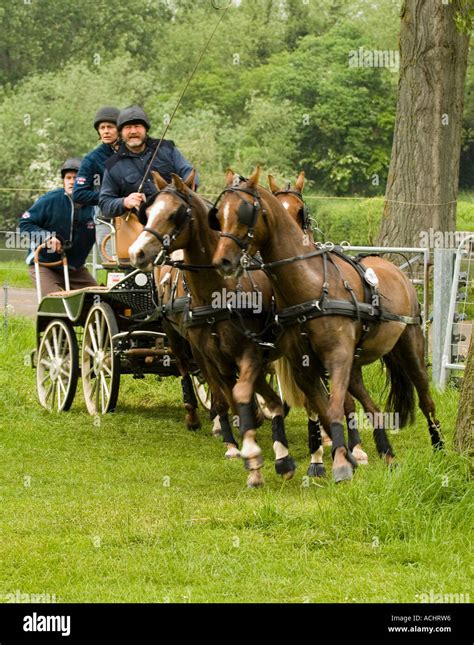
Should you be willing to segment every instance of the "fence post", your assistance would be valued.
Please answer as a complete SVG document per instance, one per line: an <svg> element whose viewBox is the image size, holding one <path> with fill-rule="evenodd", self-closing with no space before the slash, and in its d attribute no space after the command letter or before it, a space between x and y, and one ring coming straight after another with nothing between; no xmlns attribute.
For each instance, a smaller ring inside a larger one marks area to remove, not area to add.
<svg viewBox="0 0 474 645"><path fill-rule="evenodd" d="M449 306L453 274L453 266L454 254L453 250L434 248L434 276L433 299L433 322L431 339L432 343L432 381L439 389L441 385L441 372L444 341L448 319Z"/></svg>
<svg viewBox="0 0 474 645"><path fill-rule="evenodd" d="M8 332L8 282L3 283L4 295L4 330L6 336Z"/></svg>

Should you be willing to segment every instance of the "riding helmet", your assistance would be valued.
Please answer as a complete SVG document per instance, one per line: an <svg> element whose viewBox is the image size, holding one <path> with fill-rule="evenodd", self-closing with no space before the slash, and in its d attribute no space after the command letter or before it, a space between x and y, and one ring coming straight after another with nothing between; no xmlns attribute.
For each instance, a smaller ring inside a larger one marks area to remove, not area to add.
<svg viewBox="0 0 474 645"><path fill-rule="evenodd" d="M94 128L98 131L98 127L101 122L107 122L117 124L117 120L121 110L111 106L106 106L99 109L96 114L94 118Z"/></svg>
<svg viewBox="0 0 474 645"><path fill-rule="evenodd" d="M130 106L123 109L118 116L117 125L118 130L121 131L124 125L135 123L140 123L144 125L147 131L150 127L150 123L147 115L141 107L137 106Z"/></svg>
<svg viewBox="0 0 474 645"><path fill-rule="evenodd" d="M82 160L82 158L68 158L64 163L61 168L61 175L63 179L67 171L78 171Z"/></svg>

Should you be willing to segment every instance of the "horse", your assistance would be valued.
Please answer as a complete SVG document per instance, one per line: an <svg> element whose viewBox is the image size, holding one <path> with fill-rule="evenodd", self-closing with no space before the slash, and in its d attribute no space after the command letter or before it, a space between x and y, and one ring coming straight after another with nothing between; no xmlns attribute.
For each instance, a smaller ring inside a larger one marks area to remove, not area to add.
<svg viewBox="0 0 474 645"><path fill-rule="evenodd" d="M129 250L132 265L145 270L164 248L167 253L177 249L183 249L188 297L186 313L187 337L191 345L193 354L211 389L224 433L229 426L227 412L229 404L240 419L239 430L243 438L241 453L245 466L249 471L247 485L252 488L263 484L261 451L253 452L257 424L254 393L262 395L272 413L272 433L276 472L285 480L293 477L296 465L290 454L283 421L285 411L283 402L266 381L267 364L273 357L264 344L256 341L266 329L266 320L271 313L272 291L269 280L263 272L257 272L249 277L242 276L237 280L223 278L211 264L219 236L207 226L209 207L191 188L192 177L185 182L173 173L171 185L163 186L157 173L151 172L158 192L145 207L147 225ZM226 305L211 304L230 294L258 296L263 315L256 315L251 308L238 306L231 311Z"/></svg>
<svg viewBox="0 0 474 645"><path fill-rule="evenodd" d="M288 182L286 188L281 188L276 182L272 175L268 175L268 185L272 193L282 204L290 216L298 225L303 232L303 244L311 246L315 243L310 215L303 197L303 192L305 180L305 173L301 170L294 185ZM290 406L295 407L305 407L309 418L319 426L323 445L333 445L325 430L320 427L319 420L314 410L310 410L308 404L304 399L303 395L297 396L300 391L291 384L294 380L289 363L284 357L275 362L275 367L283 393ZM362 447L357 421L355 403L353 398L348 392L344 405L345 413L348 429L348 447L359 465L368 465L368 456ZM311 465L308 474L312 474ZM316 456L311 459L317 460Z"/></svg>
<svg viewBox="0 0 474 645"><path fill-rule="evenodd" d="M344 401L348 391L359 400L373 421L375 442L379 454L390 466L394 461L394 453L387 436L379 409L368 396L362 381L361 368L381 358L386 365L391 386L388 407L397 413L401 429L414 418L414 389L418 392L419 406L427 420L432 446L438 450L443 444L424 362L424 340L421 328L420 307L415 289L406 276L392 263L377 256L366 256L357 263L335 249L331 251L325 246L308 250L301 238L301 230L274 195L258 184L260 169L258 165L249 179L236 178L230 169L226 174L226 186L208 215L210 224L221 236L212 262L223 277L237 279L258 250L263 258L260 266L269 276L275 291L278 323L282 326L281 350L290 363L297 387L302 390L311 408L316 410L332 441L333 476L336 483L352 479L356 462L346 444L343 425ZM321 382L321 374L326 370L332 382L329 398ZM372 301L365 302L368 293Z"/></svg>

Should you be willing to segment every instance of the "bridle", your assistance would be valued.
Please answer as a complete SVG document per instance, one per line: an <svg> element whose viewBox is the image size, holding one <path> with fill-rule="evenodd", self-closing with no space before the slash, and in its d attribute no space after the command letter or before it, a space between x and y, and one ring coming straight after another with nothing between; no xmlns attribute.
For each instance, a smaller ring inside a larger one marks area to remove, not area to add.
<svg viewBox="0 0 474 645"><path fill-rule="evenodd" d="M254 236L254 232L258 216L261 212L265 220L266 212L262 206L261 198L257 190L253 191L245 188L241 188L237 185L233 185L223 190L217 198L208 214L208 220L210 228L218 232L220 237L226 237L234 241L241 249L245 255ZM218 210L218 205L222 197L225 193L233 193L237 195L241 202L236 212L239 223L247 227L247 231L244 237L239 237L229 233L223 233L217 216ZM249 203L240 193L250 195L253 199L253 203ZM237 175L235 184L241 181L248 181L244 178Z"/></svg>
<svg viewBox="0 0 474 645"><path fill-rule="evenodd" d="M301 217L303 231L305 232L312 228L309 208L308 207L305 202L303 196L301 192L290 188L289 182L287 189L283 190L279 190L273 193L274 196L290 194L296 196L302 203L302 204L298 212L298 216Z"/></svg>
<svg viewBox="0 0 474 645"><path fill-rule="evenodd" d="M192 196L182 192L169 186L165 188L149 197L147 201L140 206L140 216L146 220L145 212L152 204L156 200L157 196L166 193L179 197L183 202L170 216L175 225L174 230L169 234L162 235L152 228L148 226L144 227L142 232L147 232L154 236L160 243L163 247L157 255L153 263L155 266L160 265L165 263L169 256L169 251L172 244L179 236L186 225L192 221Z"/></svg>

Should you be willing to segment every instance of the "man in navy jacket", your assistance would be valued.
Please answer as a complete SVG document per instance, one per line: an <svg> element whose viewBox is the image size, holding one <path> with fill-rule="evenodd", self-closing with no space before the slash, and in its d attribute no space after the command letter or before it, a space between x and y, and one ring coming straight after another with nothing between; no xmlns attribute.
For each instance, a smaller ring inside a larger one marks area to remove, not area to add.
<svg viewBox="0 0 474 645"><path fill-rule="evenodd" d="M121 111L117 123L118 129L122 142L116 154L106 162L106 168L99 196L99 206L104 217L109 219L123 215L126 211L134 208L138 209L141 203L157 192L151 175L148 176L141 193L137 192L149 163L159 141L151 138L147 134L150 127L149 119L143 109L137 106L131 106ZM166 181L171 181L171 173L177 174L184 180L192 170L192 166L175 146L173 142L168 140L163 140L151 169L158 171ZM199 180L196 174L196 188Z"/></svg>
<svg viewBox="0 0 474 645"><path fill-rule="evenodd" d="M101 141L100 145L86 155L82 161L74 184L73 195L74 201L85 206L95 206L96 240L99 250L103 238L109 231L109 227L96 221L101 215L98 205L99 201L99 193L105 169L105 162L114 155L119 146L118 139L117 120L120 112L117 108L110 106L104 106L98 110L95 115L93 125L98 134Z"/></svg>
<svg viewBox="0 0 474 645"><path fill-rule="evenodd" d="M21 233L30 236L30 249L26 261L30 265L29 274L36 283L33 261L35 248L47 240L47 248L40 250L39 261L50 263L60 259L62 250L66 254L69 266L70 285L72 289L95 285L97 284L85 266L86 259L95 241L94 211L92 206L82 206L73 202L72 195L74 182L82 159L74 158L66 160L61 169L63 187L52 190L42 196L21 216L19 226ZM40 267L41 296L65 288L64 275L62 267Z"/></svg>

